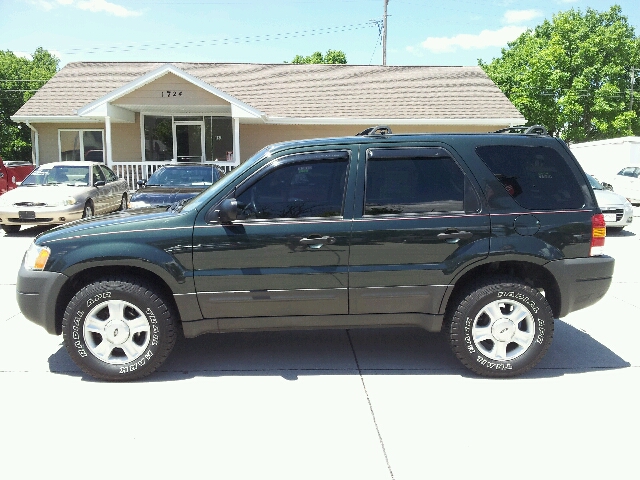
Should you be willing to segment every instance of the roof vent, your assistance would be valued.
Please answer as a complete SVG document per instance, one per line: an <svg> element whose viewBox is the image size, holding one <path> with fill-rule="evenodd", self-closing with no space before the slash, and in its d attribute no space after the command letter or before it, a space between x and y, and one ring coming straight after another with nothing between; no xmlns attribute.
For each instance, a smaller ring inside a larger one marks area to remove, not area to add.
<svg viewBox="0 0 640 480"><path fill-rule="evenodd" d="M368 128L359 133L356 134L356 136L369 136L382 135L386 135L393 134L389 126L381 125Z"/></svg>
<svg viewBox="0 0 640 480"><path fill-rule="evenodd" d="M530 135L548 135L547 129L543 126L539 125L527 126L521 125L519 126L513 126L495 131L494 133L510 133Z"/></svg>

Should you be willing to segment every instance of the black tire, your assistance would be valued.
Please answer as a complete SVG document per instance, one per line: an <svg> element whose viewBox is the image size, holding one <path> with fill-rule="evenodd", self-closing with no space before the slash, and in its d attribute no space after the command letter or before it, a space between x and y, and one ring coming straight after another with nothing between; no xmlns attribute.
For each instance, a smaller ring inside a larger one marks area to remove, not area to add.
<svg viewBox="0 0 640 480"><path fill-rule="evenodd" d="M82 219L83 218L88 218L94 215L95 211L93 202L89 199L85 204L83 211Z"/></svg>
<svg viewBox="0 0 640 480"><path fill-rule="evenodd" d="M110 278L99 280L84 287L71 299L64 313L62 327L64 344L71 358L84 372L98 379L112 381L125 381L143 378L157 369L167 358L175 345L177 330L177 316L169 304L149 284L132 278Z"/></svg>
<svg viewBox="0 0 640 480"><path fill-rule="evenodd" d="M128 200L127 193L124 193L122 197L120 205L118 209L118 211L122 211L127 210L128 206Z"/></svg>
<svg viewBox="0 0 640 480"><path fill-rule="evenodd" d="M465 366L477 374L488 377L510 377L522 374L534 367L545 355L552 342L554 327L554 317L548 302L540 292L516 279L508 277L494 277L476 283L460 295L446 322L450 343L454 353Z"/></svg>
<svg viewBox="0 0 640 480"><path fill-rule="evenodd" d="M3 231L7 234L11 234L20 232L21 226L22 225L8 225L2 224L1 227Z"/></svg>

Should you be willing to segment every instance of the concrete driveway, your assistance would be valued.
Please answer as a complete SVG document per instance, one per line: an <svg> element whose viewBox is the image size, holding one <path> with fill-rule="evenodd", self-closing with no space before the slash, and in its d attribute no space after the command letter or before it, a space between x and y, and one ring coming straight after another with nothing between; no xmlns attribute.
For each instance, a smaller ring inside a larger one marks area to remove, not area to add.
<svg viewBox="0 0 640 480"><path fill-rule="evenodd" d="M640 351L636 334L640 332L640 216L633 226L606 239L607 252L617 260L613 286L601 303L557 321L554 342L544 360L526 376L509 380L482 379L463 369L441 337L415 329L380 329L209 335L179 342L168 361L152 376L140 382L124 384L99 383L82 374L67 355L60 340L23 318L15 302L15 278L22 256L37 230L31 229L0 239L4 267L0 270L0 407L0 478L95 478L344 479L553 478L639 478L636 459L640 426L637 388L640 383Z"/></svg>

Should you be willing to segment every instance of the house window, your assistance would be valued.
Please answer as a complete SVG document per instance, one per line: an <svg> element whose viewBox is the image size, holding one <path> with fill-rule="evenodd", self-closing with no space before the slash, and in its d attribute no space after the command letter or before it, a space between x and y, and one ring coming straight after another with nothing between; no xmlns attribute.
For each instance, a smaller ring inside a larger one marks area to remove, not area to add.
<svg viewBox="0 0 640 480"><path fill-rule="evenodd" d="M83 160L104 162L104 134L103 130L73 129L61 129L59 132L59 157L60 161L79 161Z"/></svg>
<svg viewBox="0 0 640 480"><path fill-rule="evenodd" d="M152 161L194 161L233 162L233 129L231 117L200 116L158 116L144 115L145 161Z"/></svg>

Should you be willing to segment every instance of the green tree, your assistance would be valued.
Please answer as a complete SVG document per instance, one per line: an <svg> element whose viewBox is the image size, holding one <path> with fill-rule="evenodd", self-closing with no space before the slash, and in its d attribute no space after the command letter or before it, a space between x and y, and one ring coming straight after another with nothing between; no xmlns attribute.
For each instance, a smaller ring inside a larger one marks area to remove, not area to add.
<svg viewBox="0 0 640 480"><path fill-rule="evenodd" d="M631 67L640 65L640 41L618 5L613 5L606 13L587 8L586 13L573 9L554 15L552 21L545 21L533 30L528 30L502 50L502 55L488 63L479 60L479 64L531 124L543 124L552 135L560 136L570 142L586 141L640 134L640 102L635 101L630 111L631 79Z"/></svg>
<svg viewBox="0 0 640 480"><path fill-rule="evenodd" d="M27 126L15 123L10 118L27 100L55 74L58 68L59 60L44 49L38 48L33 54L31 60L16 56L12 51L0 51L0 156L7 160L31 160L31 132Z"/></svg>
<svg viewBox="0 0 640 480"><path fill-rule="evenodd" d="M339 50L333 50L329 49L324 56L318 50L309 56L296 55L291 63L294 64L347 64L346 56L344 52Z"/></svg>

